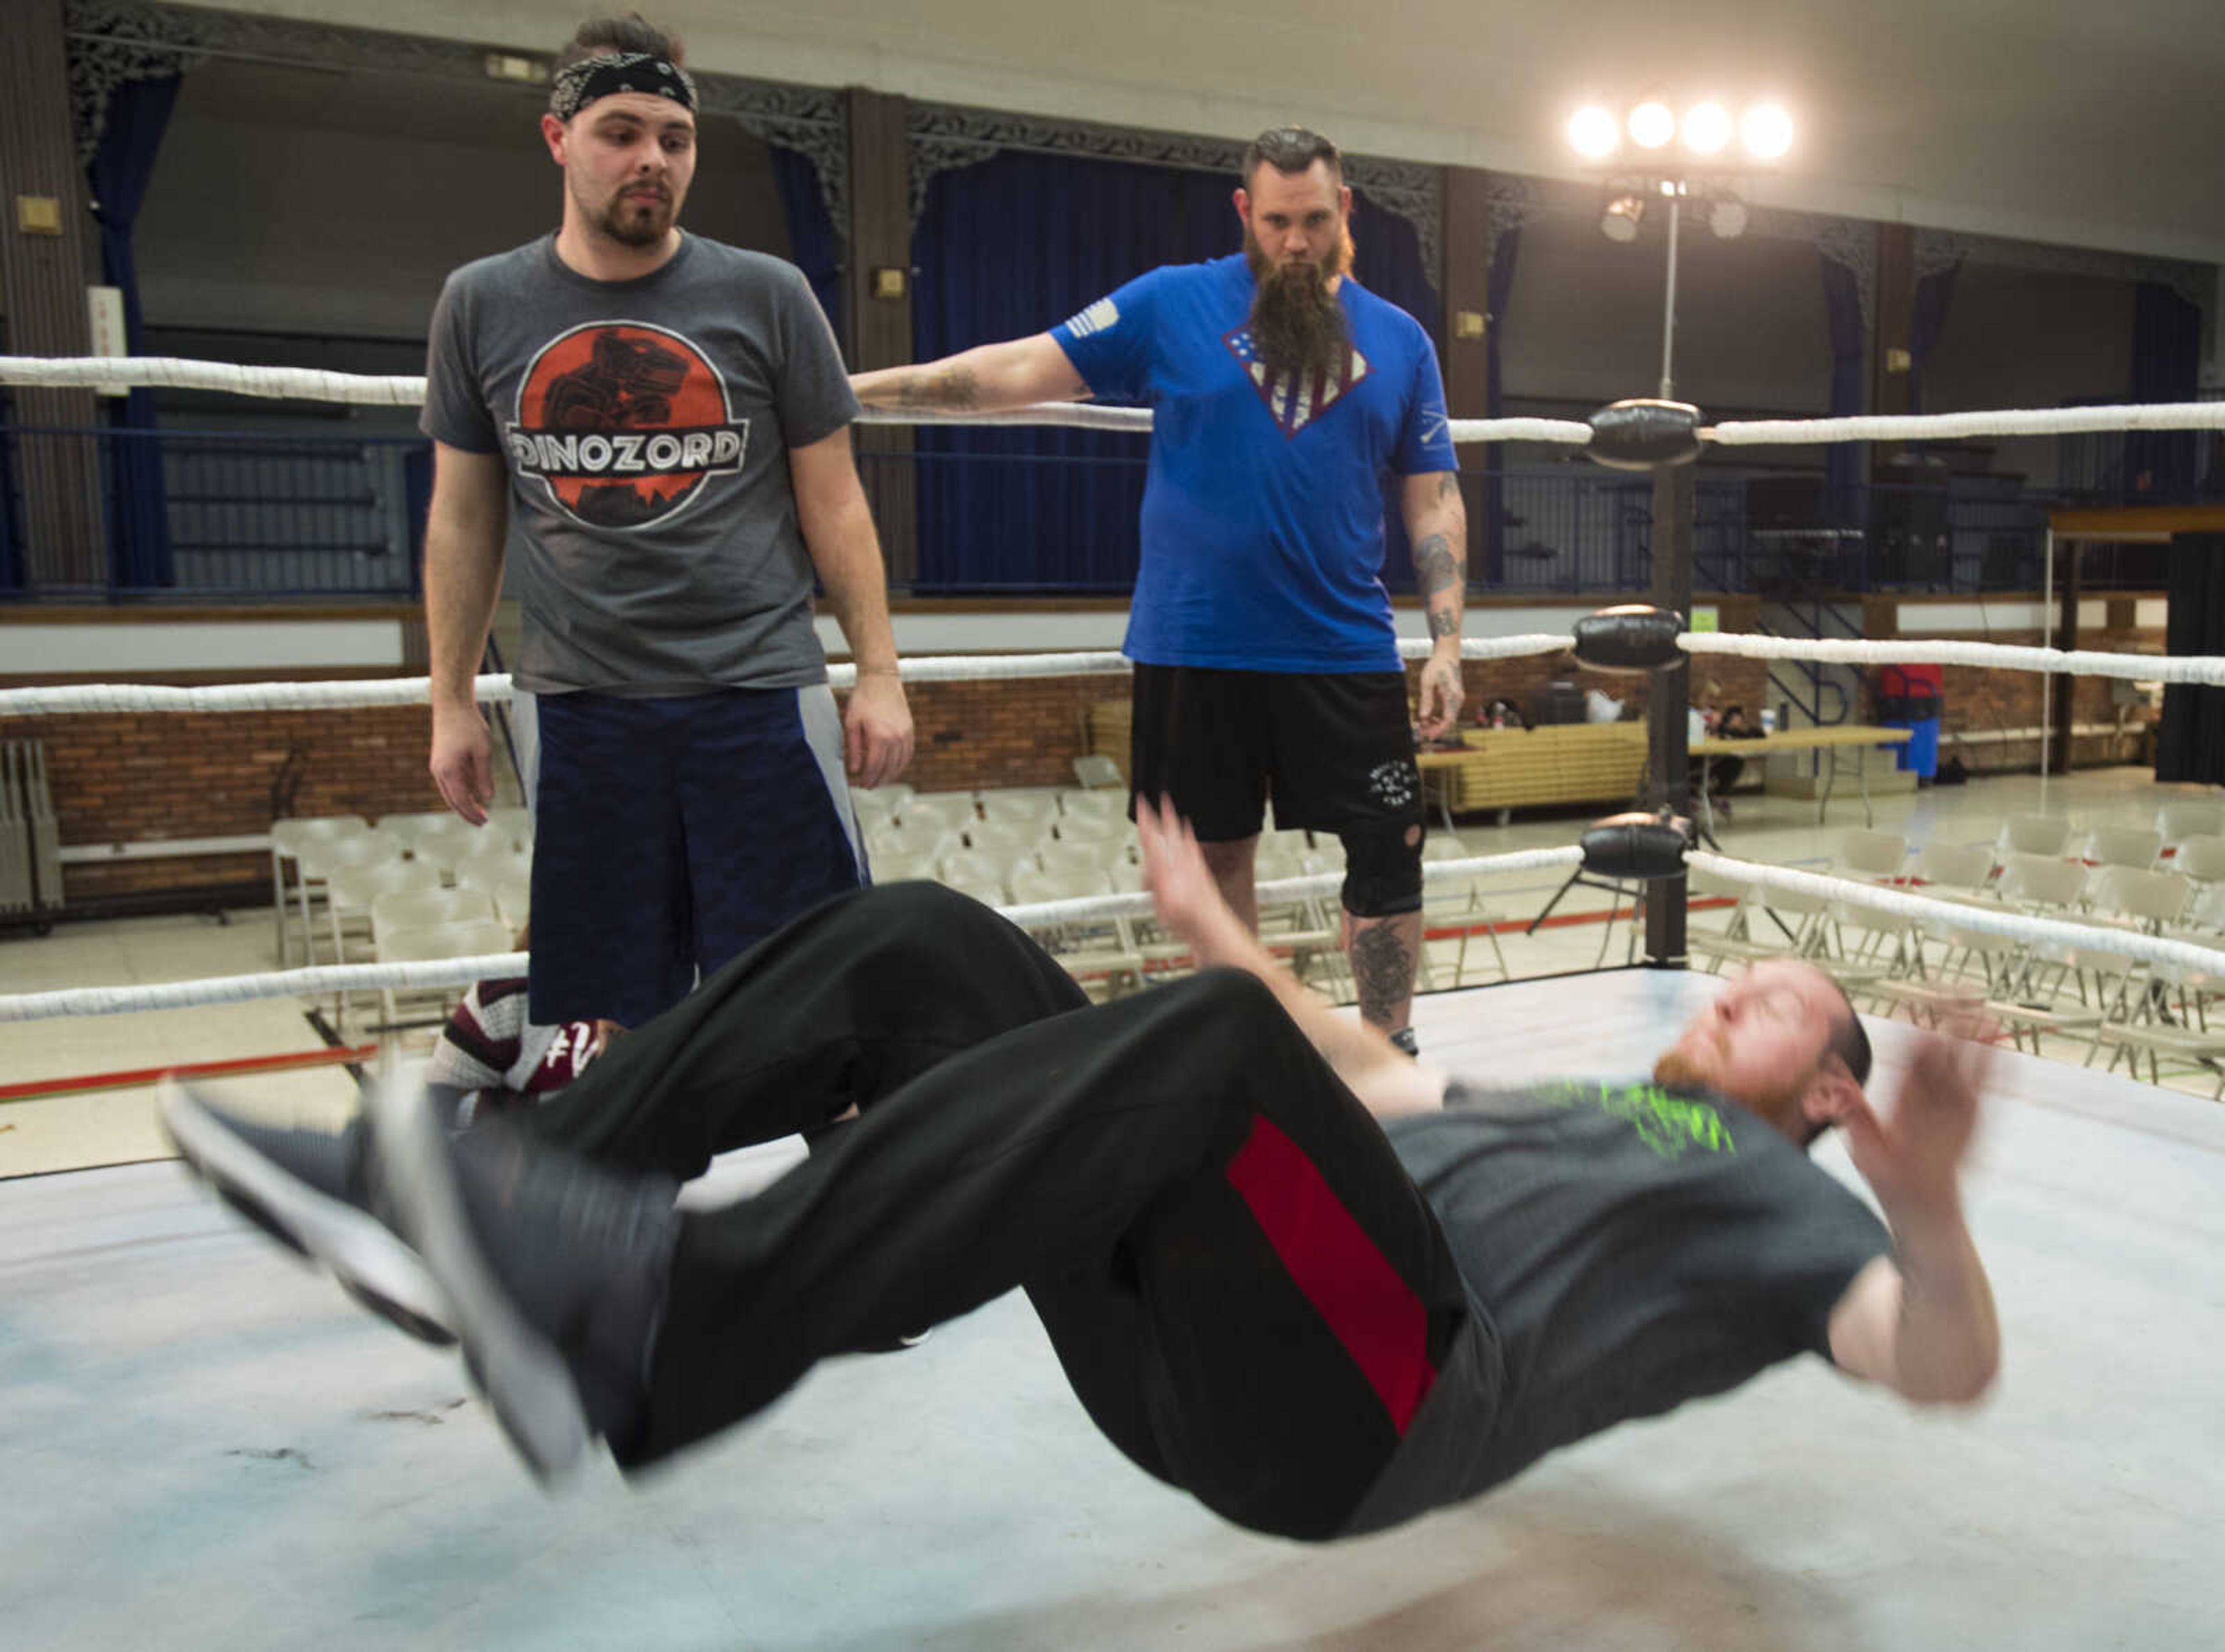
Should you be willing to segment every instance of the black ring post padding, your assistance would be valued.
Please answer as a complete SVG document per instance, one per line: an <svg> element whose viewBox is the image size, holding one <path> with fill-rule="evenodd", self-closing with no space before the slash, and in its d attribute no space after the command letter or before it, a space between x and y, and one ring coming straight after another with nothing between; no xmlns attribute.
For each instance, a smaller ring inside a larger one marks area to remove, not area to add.
<svg viewBox="0 0 2225 1652"><path fill-rule="evenodd" d="M1655 881L1676 877L1683 871L1686 839L1682 829L1654 814L1635 813L1605 818L1587 829L1581 839L1585 871L1597 877L1628 882Z"/></svg>
<svg viewBox="0 0 2225 1652"><path fill-rule="evenodd" d="M1574 625L1574 654L1579 664L1594 670L1616 673L1640 673L1677 663L1683 657L1677 642L1684 627L1683 617L1676 611L1648 604L1613 605L1578 619Z"/></svg>
<svg viewBox="0 0 2225 1652"><path fill-rule="evenodd" d="M1693 462L1702 448L1698 434L1702 411L1691 404L1654 399L1629 399L1594 411L1588 421L1593 434L1586 453L1596 462L1610 468L1644 471Z"/></svg>

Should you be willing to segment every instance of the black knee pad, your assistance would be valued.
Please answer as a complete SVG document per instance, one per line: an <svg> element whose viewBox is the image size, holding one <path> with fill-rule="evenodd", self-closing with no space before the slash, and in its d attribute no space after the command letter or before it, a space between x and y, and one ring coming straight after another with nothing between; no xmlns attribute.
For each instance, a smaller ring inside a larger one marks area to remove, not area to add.
<svg viewBox="0 0 2225 1652"><path fill-rule="evenodd" d="M1418 910L1423 903L1422 850L1423 829L1417 822L1384 822L1338 833L1346 852L1346 876L1341 892L1343 908L1357 918L1397 916Z"/></svg>

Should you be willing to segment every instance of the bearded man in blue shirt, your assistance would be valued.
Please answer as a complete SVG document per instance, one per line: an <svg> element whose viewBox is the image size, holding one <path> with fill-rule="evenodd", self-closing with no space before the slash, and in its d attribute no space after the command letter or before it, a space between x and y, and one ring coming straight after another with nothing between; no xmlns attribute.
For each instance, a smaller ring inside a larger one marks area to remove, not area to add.
<svg viewBox="0 0 2225 1652"><path fill-rule="evenodd" d="M1463 697L1459 655L1466 568L1466 524L1434 346L1414 318L1363 288L1351 275L1350 198L1335 144L1302 128L1276 128L1249 146L1233 202L1245 235L1241 255L1146 272L1043 334L978 347L931 364L856 375L853 387L867 407L967 413L1090 397L1149 405L1154 415L1138 572L1124 650L1136 664L1131 788L1192 820L1216 883L1233 910L1255 929L1254 858L1269 795L1278 827L1336 834L1345 848L1344 929L1362 1017L1412 1053L1409 1012L1422 936L1423 802L1414 744L1453 726ZM1432 642L1413 718L1385 585L1385 475L1394 476Z"/></svg>

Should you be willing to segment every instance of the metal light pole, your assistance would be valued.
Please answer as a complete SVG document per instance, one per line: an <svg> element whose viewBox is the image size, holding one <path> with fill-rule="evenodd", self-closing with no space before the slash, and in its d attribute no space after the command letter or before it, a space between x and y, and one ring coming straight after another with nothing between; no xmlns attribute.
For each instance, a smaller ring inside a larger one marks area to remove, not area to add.
<svg viewBox="0 0 2225 1652"><path fill-rule="evenodd" d="M1672 182L1664 186L1670 201L1667 233L1667 256L1664 331L1659 396L1663 401L1673 400L1673 357L1678 268L1679 234L1683 187L1681 182Z"/></svg>

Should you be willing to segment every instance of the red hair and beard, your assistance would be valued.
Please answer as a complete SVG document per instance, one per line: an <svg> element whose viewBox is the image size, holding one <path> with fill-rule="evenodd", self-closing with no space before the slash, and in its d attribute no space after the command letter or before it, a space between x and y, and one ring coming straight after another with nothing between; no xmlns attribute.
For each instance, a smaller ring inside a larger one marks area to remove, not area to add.
<svg viewBox="0 0 2225 1652"><path fill-rule="evenodd" d="M1256 285L1248 323L1259 359L1272 378L1294 371L1304 378L1318 374L1334 382L1341 376L1348 357L1349 339L1344 313L1329 282L1348 270L1353 248L1347 227L1325 261L1290 260L1277 263L1270 259L1247 223L1243 248Z"/></svg>
<svg viewBox="0 0 2225 1652"><path fill-rule="evenodd" d="M1801 1118L1801 1100L1814 1074L1813 1071L1765 1094L1739 1094L1728 1098L1782 1131L1790 1122L1799 1128L1787 1132L1797 1139L1812 1133ZM1681 1043L1658 1055L1651 1071L1655 1083L1667 1088L1694 1091L1718 1090L1720 1074L1713 1064L1688 1052Z"/></svg>

